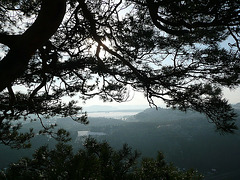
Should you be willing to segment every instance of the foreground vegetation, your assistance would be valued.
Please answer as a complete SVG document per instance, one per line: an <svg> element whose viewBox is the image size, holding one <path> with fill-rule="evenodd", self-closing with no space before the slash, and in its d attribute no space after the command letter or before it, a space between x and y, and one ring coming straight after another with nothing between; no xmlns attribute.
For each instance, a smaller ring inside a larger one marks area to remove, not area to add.
<svg viewBox="0 0 240 180"><path fill-rule="evenodd" d="M133 151L128 145L124 144L120 150L115 150L106 142L98 142L92 138L87 138L84 143L84 148L79 150L74 154L72 146L64 143L58 143L54 149L51 149L46 146L39 147L33 155L32 158L23 158L16 163L12 163L7 170L1 172L0 177L2 179L72 179L112 179L160 179L164 180L171 179L192 179L196 180L204 177L195 170L182 171L172 164L166 163L162 153L158 152L158 155L156 159L150 158L143 158L139 164L137 160L141 154L136 151Z"/></svg>

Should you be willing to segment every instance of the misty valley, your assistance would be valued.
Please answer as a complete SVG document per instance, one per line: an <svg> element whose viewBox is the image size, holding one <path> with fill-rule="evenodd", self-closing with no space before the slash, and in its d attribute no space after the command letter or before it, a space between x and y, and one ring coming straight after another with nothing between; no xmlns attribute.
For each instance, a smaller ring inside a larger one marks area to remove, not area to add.
<svg viewBox="0 0 240 180"><path fill-rule="evenodd" d="M215 127L213 123L209 123L205 116L199 113L191 111L183 112L176 110L160 108L157 110L153 108L149 108L142 111L136 110L132 111L128 110L116 111L99 111L94 113L90 112L88 116L89 124L84 125L74 121L70 118L57 118L52 121L44 120L44 124L53 123L57 124L56 129L63 128L70 132L72 140L71 143L75 150L83 147L83 143L86 138L90 136L100 141L107 141L114 149L120 149L125 142L133 149L137 150L141 153L141 157L156 157L158 151L162 151L167 162L172 162L182 170L191 168L196 169L204 175L206 179L239 179L240 173L240 135L238 129L235 134L230 134L222 135L215 131ZM38 135L31 140L32 144L32 149L22 149L18 150L12 149L6 146L0 145L0 169L7 168L9 163L15 162L22 157L31 157L35 149L47 143L52 149L57 142L49 136ZM36 132L42 128L40 122L25 122L21 131L26 131L30 128L34 128ZM240 115L240 104L235 104L234 108L237 114ZM237 122L238 126L240 117Z"/></svg>

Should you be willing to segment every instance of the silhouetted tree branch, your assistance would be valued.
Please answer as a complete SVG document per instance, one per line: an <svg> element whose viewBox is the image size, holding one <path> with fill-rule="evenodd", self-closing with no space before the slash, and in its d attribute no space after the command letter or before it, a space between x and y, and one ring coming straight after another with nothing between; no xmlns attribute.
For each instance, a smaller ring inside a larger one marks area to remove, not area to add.
<svg viewBox="0 0 240 180"><path fill-rule="evenodd" d="M138 0L115 1L67 0L40 0L36 1L6 0L0 2L0 42L4 54L0 62L0 113L1 123L27 117L30 114L39 114L46 117L76 115L82 111L75 103L62 103L61 98L65 96L73 97L77 95L84 101L97 95L104 101L125 101L128 92L126 87L130 86L134 91L143 91L150 105L155 105L153 99L160 98L170 107L183 110L192 109L206 114L209 119L216 124L218 131L231 132L237 128L234 123L235 115L230 105L222 96L221 87L236 88L240 82L239 76L240 70L239 43L239 1L215 1L211 0L201 1ZM234 40L227 46L221 46L231 38ZM20 86L26 90L18 92L15 86ZM223 113L225 117L220 117Z"/></svg>

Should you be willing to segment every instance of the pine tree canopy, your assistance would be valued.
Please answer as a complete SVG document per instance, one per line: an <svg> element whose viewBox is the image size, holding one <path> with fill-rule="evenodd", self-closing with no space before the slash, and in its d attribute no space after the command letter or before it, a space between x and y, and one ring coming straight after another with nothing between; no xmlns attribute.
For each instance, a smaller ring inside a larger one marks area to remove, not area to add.
<svg viewBox="0 0 240 180"><path fill-rule="evenodd" d="M21 125L14 122L19 119L30 118L33 113L37 117L70 116L74 117L82 111L75 101L64 103L61 99L66 96L72 97L76 95L83 101L93 97L99 95L103 101L117 101L121 102L127 99L130 87L136 91L143 91L150 105L154 105L153 98L160 98L170 107L182 110L192 109L205 114L216 125L216 129L222 132L233 132L237 128L234 121L236 116L228 102L222 96L222 87L235 88L239 85L240 61L239 46L240 28L240 0L234 0L127 0L104 0L98 1L88 0L0 0L0 45L1 50L0 71L0 138L3 143L8 144L15 142L21 143L33 136L32 131L28 133L18 133ZM87 123L86 118L75 119Z"/></svg>

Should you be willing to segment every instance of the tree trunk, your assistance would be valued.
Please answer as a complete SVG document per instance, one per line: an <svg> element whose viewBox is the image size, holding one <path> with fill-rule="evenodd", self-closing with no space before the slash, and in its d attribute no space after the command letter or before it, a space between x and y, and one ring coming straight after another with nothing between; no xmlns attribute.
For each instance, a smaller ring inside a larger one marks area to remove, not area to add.
<svg viewBox="0 0 240 180"><path fill-rule="evenodd" d="M11 44L9 53L0 61L0 92L4 90L5 88L9 86L18 78L23 74L27 67L29 61L31 57L35 52L39 48L48 41L51 36L56 32L62 21L65 14L66 8L66 0L42 0L41 8L38 16L34 23L20 36L15 36L16 38L15 43L11 43L13 39L11 39L15 37L10 38L11 42L6 42L5 45Z"/></svg>

